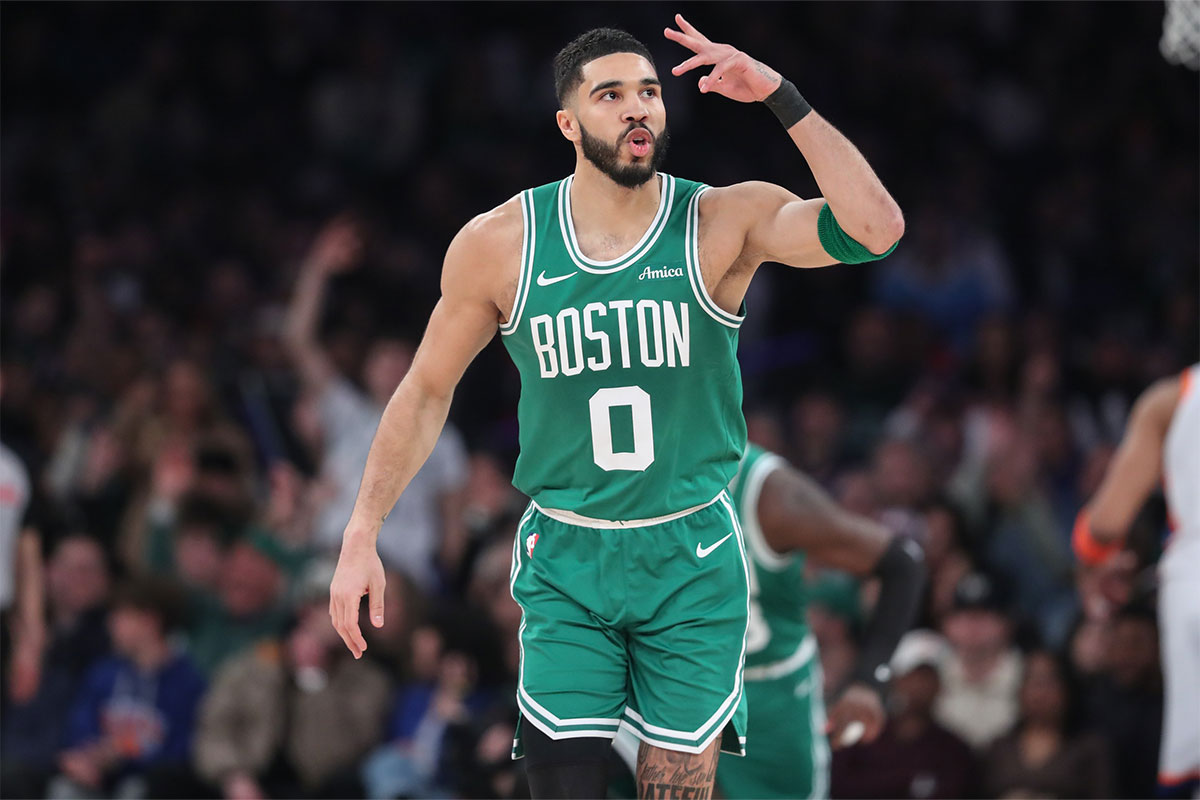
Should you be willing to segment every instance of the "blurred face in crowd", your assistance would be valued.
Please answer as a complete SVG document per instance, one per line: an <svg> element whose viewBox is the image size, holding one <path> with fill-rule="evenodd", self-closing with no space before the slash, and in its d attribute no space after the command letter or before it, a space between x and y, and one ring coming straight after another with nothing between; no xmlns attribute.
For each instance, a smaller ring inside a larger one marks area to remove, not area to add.
<svg viewBox="0 0 1200 800"><path fill-rule="evenodd" d="M63 613L76 614L97 606L104 601L109 589L109 576L101 547L95 540L81 536L72 536L61 543L56 549L47 567L47 585L52 604Z"/></svg>
<svg viewBox="0 0 1200 800"><path fill-rule="evenodd" d="M1111 631L1108 624L1097 620L1087 619L1081 623L1070 640L1070 656L1074 668L1079 674L1090 675L1100 672L1107 666L1111 647Z"/></svg>
<svg viewBox="0 0 1200 800"><path fill-rule="evenodd" d="M892 684L891 705L895 714L924 718L931 717L933 705L940 690L940 679L936 668L931 665L922 664L901 675L894 677Z"/></svg>
<svg viewBox="0 0 1200 800"><path fill-rule="evenodd" d="M194 424L207 410L209 402L209 388L206 377L195 363L185 360L181 360L173 363L168 370L164 382L164 407L168 416L179 424Z"/></svg>
<svg viewBox="0 0 1200 800"><path fill-rule="evenodd" d="M197 587L213 588L220 582L223 554L217 531L202 525L193 525L179 529L176 538L176 561L181 579L190 586Z"/></svg>
<svg viewBox="0 0 1200 800"><path fill-rule="evenodd" d="M883 443L876 451L873 464L873 476L882 502L887 505L914 506L929 494L929 473L924 459L912 445L907 442L894 440Z"/></svg>
<svg viewBox="0 0 1200 800"><path fill-rule="evenodd" d="M1056 725L1060 723L1066 711L1067 689L1055 658L1047 652L1034 652L1027 659L1019 699L1022 717L1031 722Z"/></svg>
<svg viewBox="0 0 1200 800"><path fill-rule="evenodd" d="M160 615L154 612L130 606L118 606L109 613L109 630L114 649L123 656L135 658L149 647L157 646L163 639L162 621Z"/></svg>
<svg viewBox="0 0 1200 800"><path fill-rule="evenodd" d="M411 367L414 352L410 344L401 340L383 339L373 344L364 365L364 384L373 400L380 405L385 405L400 382Z"/></svg>
<svg viewBox="0 0 1200 800"><path fill-rule="evenodd" d="M1127 616L1118 618L1113 625L1109 658L1109 667L1114 681L1123 686L1131 686L1155 679L1158 669L1158 655L1159 651L1157 627L1151 618Z"/></svg>
<svg viewBox="0 0 1200 800"><path fill-rule="evenodd" d="M266 610L277 598L280 585L279 569L269 558L251 545L243 543L235 546L224 561L221 585L221 596L227 611L235 617L249 616Z"/></svg>
<svg viewBox="0 0 1200 800"><path fill-rule="evenodd" d="M1010 628L1009 623L1002 615L995 611L979 608L969 608L951 612L943 622L944 634L961 657L966 660L990 657L1003 652L1009 645Z"/></svg>
<svg viewBox="0 0 1200 800"><path fill-rule="evenodd" d="M569 140L578 142L584 158L620 186L633 189L644 184L653 177L665 159L669 138L659 82L653 64L640 55L633 53L614 53L590 61L582 67L583 79L567 109L557 112L560 129Z"/></svg>

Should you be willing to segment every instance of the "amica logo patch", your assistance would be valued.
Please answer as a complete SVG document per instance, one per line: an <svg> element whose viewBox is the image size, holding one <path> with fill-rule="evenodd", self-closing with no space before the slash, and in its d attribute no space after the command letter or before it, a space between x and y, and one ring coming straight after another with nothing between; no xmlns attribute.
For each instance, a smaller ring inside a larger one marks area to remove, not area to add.
<svg viewBox="0 0 1200 800"><path fill-rule="evenodd" d="M681 267L669 268L664 266L659 268L652 268L647 265L639 275L638 280L657 279L666 278L683 277L683 270Z"/></svg>

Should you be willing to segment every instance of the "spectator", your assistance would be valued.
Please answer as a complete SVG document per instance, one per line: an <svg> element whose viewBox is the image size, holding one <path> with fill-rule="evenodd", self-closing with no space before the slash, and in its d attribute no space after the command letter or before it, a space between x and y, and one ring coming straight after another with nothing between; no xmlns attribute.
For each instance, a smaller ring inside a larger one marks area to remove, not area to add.
<svg viewBox="0 0 1200 800"><path fill-rule="evenodd" d="M932 711L940 687L939 666L948 655L945 639L932 631L916 630L905 635L892 658L891 711L885 728L875 741L834 751L831 776L831 793L834 798L960 798L972 796L976 779L974 757L968 745L934 721Z"/></svg>
<svg viewBox="0 0 1200 800"><path fill-rule="evenodd" d="M329 278L355 267L361 246L358 230L348 219L335 219L323 229L305 259L288 314L285 339L307 391L317 396L324 439L321 477L333 487L333 498L321 513L316 526L316 542L327 550L336 551L354 506L360 476L384 407L411 364L414 348L406 340L380 339L370 348L362 370L365 394L338 373L333 361L317 341L317 326ZM462 493L467 480L466 456L457 429L448 424L435 443L428 459L412 479L391 514L383 522L377 543L385 567L404 571L426 590L433 588L438 565L449 575L454 575L466 543Z"/></svg>
<svg viewBox="0 0 1200 800"><path fill-rule="evenodd" d="M437 796L449 793L458 777L448 774L445 768L449 756L448 739L462 738L472 719L480 717L492 701L491 694L477 687L478 666L468 653L442 647L441 636L430 630L437 638L440 652L435 680L415 682L400 688L389 726L388 743L374 753L363 768L369 797L387 797Z"/></svg>
<svg viewBox="0 0 1200 800"><path fill-rule="evenodd" d="M85 796L146 797L173 797L178 789L187 784L188 760L197 705L205 689L204 680L188 656L173 649L169 639L177 615L174 591L158 581L142 580L121 586L114 597L108 620L115 656L96 664L88 673L70 713L65 748L58 757L60 774L51 781L48 794L52 800Z"/></svg>
<svg viewBox="0 0 1200 800"><path fill-rule="evenodd" d="M190 648L196 663L208 675L213 675L222 662L262 639L268 639L280 635L286 624L285 587L281 570L257 542L248 540L235 544L222 559L217 593L202 592L193 595L189 636Z"/></svg>
<svg viewBox="0 0 1200 800"><path fill-rule="evenodd" d="M1012 623L1004 613L992 581L980 573L972 573L961 579L956 587L952 611L942 622L942 630L951 646L951 652L941 665L942 690L935 705L934 714L939 723L962 738L978 751L985 749L992 741L1012 727L1018 716L1018 693L1022 670L1022 656L1012 643Z"/></svg>
<svg viewBox="0 0 1200 800"><path fill-rule="evenodd" d="M1156 619L1153 609L1134 605L1119 611L1111 622L1111 633L1107 636L1108 649L1101 674L1094 680L1088 698L1087 718L1092 726L1106 737L1112 752L1120 754L1113 764L1115 797L1152 797L1157 789L1158 754L1162 727L1163 698Z"/></svg>
<svg viewBox="0 0 1200 800"><path fill-rule="evenodd" d="M72 701L78 693L83 676L98 660L109 654L110 644L105 623L109 576L104 552L99 542L87 534L71 534L57 542L47 564L46 581L49 621L49 641L42 664L41 679L33 696L7 706L1 721L3 764L0 774L4 787L0 794L7 797L44 796L47 781L53 776Z"/></svg>
<svg viewBox="0 0 1200 800"><path fill-rule="evenodd" d="M984 794L989 797L1107 798L1112 796L1110 754L1104 742L1096 734L1080 730L1080 711L1076 689L1064 662L1048 651L1037 651L1027 656L1020 692L1020 718L1014 729L993 744L986 757L984 771Z"/></svg>
<svg viewBox="0 0 1200 800"><path fill-rule="evenodd" d="M199 775L226 798L273 797L362 797L355 766L381 734L390 690L387 675L370 660L356 660L347 652L333 628L327 612L328 597L308 598L297 613L295 626L283 641L264 642L227 662L219 671L201 710L195 744L195 763Z"/></svg>
<svg viewBox="0 0 1200 800"><path fill-rule="evenodd" d="M1039 485L1035 441L1022 433L996 451L989 462L987 474L987 509L984 525L987 531L983 557L992 574L1003 580L1022 616L1035 622L1043 641L1055 648L1064 645L1078 610L1078 603L1073 578L1074 561L1064 527L1060 527L1045 493Z"/></svg>

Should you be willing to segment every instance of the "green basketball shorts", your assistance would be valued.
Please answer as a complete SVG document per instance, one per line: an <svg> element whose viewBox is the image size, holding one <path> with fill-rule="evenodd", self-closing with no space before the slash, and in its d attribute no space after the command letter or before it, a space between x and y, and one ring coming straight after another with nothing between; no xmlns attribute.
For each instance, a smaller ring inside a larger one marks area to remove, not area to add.
<svg viewBox="0 0 1200 800"><path fill-rule="evenodd" d="M517 528L511 577L512 594L523 610L520 638L521 659L517 699L521 715L512 757L522 757L521 727L530 723L551 738L612 737L624 727L642 741L667 749L699 754L720 735L722 751L744 753L746 714L742 683L748 610L747 564L742 533L725 492L706 505L667 517L629 522L604 522L530 505Z"/></svg>
<svg viewBox="0 0 1200 800"><path fill-rule="evenodd" d="M826 720L823 698L823 681L815 640L810 633L801 647L810 649L810 658L785 674L757 674L755 669L746 670L745 690L751 714L751 744L744 759L720 758L715 782L722 794L731 800L755 798L827 798L829 794L829 770L830 752L824 730Z"/></svg>

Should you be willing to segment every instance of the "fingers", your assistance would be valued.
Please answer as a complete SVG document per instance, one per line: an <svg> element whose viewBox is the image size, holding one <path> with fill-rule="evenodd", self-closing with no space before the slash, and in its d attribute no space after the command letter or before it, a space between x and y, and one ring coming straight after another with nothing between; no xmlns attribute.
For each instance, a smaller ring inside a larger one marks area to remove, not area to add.
<svg viewBox="0 0 1200 800"><path fill-rule="evenodd" d="M330 613L334 628L355 658L360 658L367 645L361 633L358 623L359 596L351 600L334 593L331 597Z"/></svg>
<svg viewBox="0 0 1200 800"><path fill-rule="evenodd" d="M716 63L712 71L706 76L700 79L699 86L701 92L706 92L715 90L723 79L725 73L734 63L738 55L735 51L735 53Z"/></svg>
<svg viewBox="0 0 1200 800"><path fill-rule="evenodd" d="M702 34L678 12L675 16L676 23L685 34L707 42L707 38Z"/></svg>
<svg viewBox="0 0 1200 800"><path fill-rule="evenodd" d="M709 58L702 54L698 54L689 58L672 69L672 74L678 76L683 74L699 66L712 63Z"/></svg>
<svg viewBox="0 0 1200 800"><path fill-rule="evenodd" d="M706 43L671 28L664 28L664 35L665 37L682 45L698 53Z"/></svg>
<svg viewBox="0 0 1200 800"><path fill-rule="evenodd" d="M363 636L359 624L360 596L343 604L343 618L346 632L354 646L352 651L358 659L362 654L367 648L367 644Z"/></svg>
<svg viewBox="0 0 1200 800"><path fill-rule="evenodd" d="M369 614L372 624L377 628L381 628L384 623L384 597L386 580L381 569L370 581L368 589L369 595Z"/></svg>

